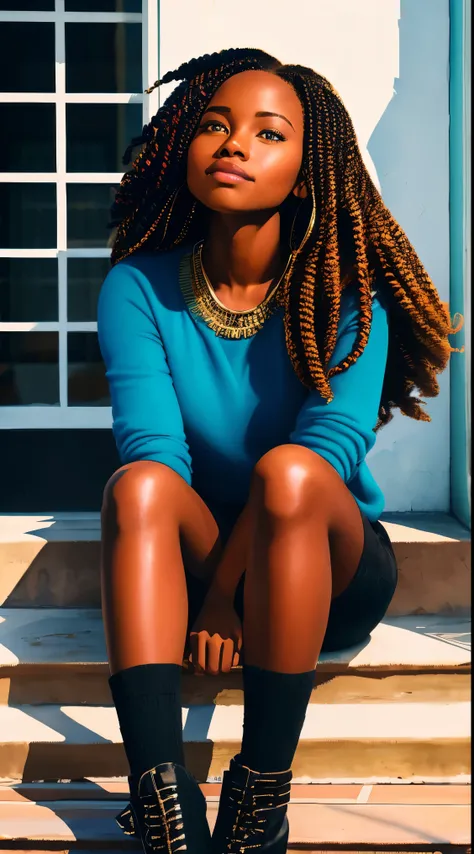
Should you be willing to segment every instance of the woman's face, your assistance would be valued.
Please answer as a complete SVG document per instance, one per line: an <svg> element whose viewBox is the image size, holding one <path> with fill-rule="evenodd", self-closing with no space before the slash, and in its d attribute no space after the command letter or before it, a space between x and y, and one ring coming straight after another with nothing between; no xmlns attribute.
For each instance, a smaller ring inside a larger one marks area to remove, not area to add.
<svg viewBox="0 0 474 854"><path fill-rule="evenodd" d="M277 209L296 186L302 164L304 119L302 106L292 86L270 72L252 70L239 73L225 81L215 93L204 113L189 149L187 165L187 182L190 191L200 202L213 211L224 213ZM248 177L223 171L225 169L242 170Z"/></svg>

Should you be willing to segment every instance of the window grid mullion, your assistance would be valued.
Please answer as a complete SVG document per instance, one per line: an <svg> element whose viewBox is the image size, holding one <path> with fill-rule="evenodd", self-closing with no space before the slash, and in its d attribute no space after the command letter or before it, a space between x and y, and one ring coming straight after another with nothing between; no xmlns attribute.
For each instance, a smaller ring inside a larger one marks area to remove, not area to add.
<svg viewBox="0 0 474 854"><path fill-rule="evenodd" d="M58 257L58 283L59 291L58 295L59 341L59 372L60 404L61 407L67 408L68 388L68 363L67 340L67 257L64 252L59 252Z"/></svg>
<svg viewBox="0 0 474 854"><path fill-rule="evenodd" d="M16 172L0 173L0 181L4 183L56 183L61 176L68 183L75 183L84 184L84 183L109 184L120 183L123 173L107 173L103 172L87 173L64 173L58 172L48 173L38 173ZM58 132L56 141L59 145Z"/></svg>
<svg viewBox="0 0 474 854"><path fill-rule="evenodd" d="M149 96L144 96L134 93L89 93L65 93L64 97L65 103L78 104L136 104L141 103ZM47 93L33 92L0 92L0 101L3 103L56 103L57 97L56 92Z"/></svg>
<svg viewBox="0 0 474 854"><path fill-rule="evenodd" d="M151 86L159 77L158 49L159 3L155 0L143 0L142 50L142 78L143 90ZM143 123L149 123L152 117L156 114L159 104L159 89L155 89L150 95L143 94Z"/></svg>
<svg viewBox="0 0 474 854"><path fill-rule="evenodd" d="M0 322L0 332L55 332L59 331L60 327L59 321L8 321L6 322ZM97 321L69 321L64 325L68 332L97 332Z"/></svg>
<svg viewBox="0 0 474 854"><path fill-rule="evenodd" d="M56 120L57 218L58 278L58 310L59 332L58 352L59 368L59 397L61 409L67 407L67 378L68 374L67 351L67 261L65 253L67 246L66 149L66 105L65 101L66 83L66 62L64 0L56 0L55 39L56 97Z"/></svg>
<svg viewBox="0 0 474 854"><path fill-rule="evenodd" d="M55 12L40 11L38 12L28 12L28 18L25 22L25 11L0 11L0 23L51 23L57 20L58 14L63 16L66 23L87 23L91 24L108 23L119 23L140 24L143 16L139 13L111 12L65 12L63 0L58 0Z"/></svg>
<svg viewBox="0 0 474 854"><path fill-rule="evenodd" d="M46 249L36 248L34 249L0 249L0 258L58 258L59 252L56 248L52 249ZM69 258L106 258L110 256L110 249L106 247L82 248L77 247L75 248L70 248L63 253Z"/></svg>

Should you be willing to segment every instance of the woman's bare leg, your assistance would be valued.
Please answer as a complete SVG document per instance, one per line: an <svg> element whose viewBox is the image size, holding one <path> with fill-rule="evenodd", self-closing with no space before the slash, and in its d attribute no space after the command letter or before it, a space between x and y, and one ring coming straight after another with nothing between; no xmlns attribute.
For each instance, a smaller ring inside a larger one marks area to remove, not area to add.
<svg viewBox="0 0 474 854"><path fill-rule="evenodd" d="M285 445L274 449L264 456L256 466L249 500L254 514L253 535L246 576L244 638L246 663L284 673L299 673L315 669L326 630L331 600L346 588L356 572L363 551L364 533L360 512L352 495L330 464L310 450L299 446Z"/></svg>
<svg viewBox="0 0 474 854"><path fill-rule="evenodd" d="M204 580L210 579L221 551L218 527L209 509L193 489L176 473L166 465L155 462L136 462L119 469L106 485L102 513L102 604L109 661L112 673L138 665L155 663L182 664L187 624L187 595L183 559L183 552L188 570Z"/></svg>
<svg viewBox="0 0 474 854"><path fill-rule="evenodd" d="M221 550L217 525L206 505L179 475L163 464L154 462L137 462L124 467L114 474L106 487L102 512L102 603L111 676L109 682L130 770L131 808L120 815L120 822L127 832L136 832L144 842L153 832L143 800L144 793L158 814L161 810L157 787L169 794L170 780L176 782L176 797L170 822L160 830L155 820L153 827L166 848L165 833L170 846L180 830L175 821L180 817L187 840L199 836L202 851L210 839L203 797L196 783L183 769L185 762L182 726L181 676L188 615L188 601L184 566L205 581L213 571L213 564Z"/></svg>
<svg viewBox="0 0 474 854"><path fill-rule="evenodd" d="M310 450L300 446L284 445L272 450L261 459L255 469L249 499L253 523L245 586L244 647L244 674L245 714L241 761L258 772L280 772L291 768L314 683L315 670L327 627L331 598L344 590L356 572L363 549L364 535L360 512L353 498L333 468Z"/></svg>

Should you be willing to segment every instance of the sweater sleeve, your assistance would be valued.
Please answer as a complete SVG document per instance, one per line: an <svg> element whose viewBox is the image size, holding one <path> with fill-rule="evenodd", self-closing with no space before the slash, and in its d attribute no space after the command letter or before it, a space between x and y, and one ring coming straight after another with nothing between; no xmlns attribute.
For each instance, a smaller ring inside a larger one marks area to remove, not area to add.
<svg viewBox="0 0 474 854"><path fill-rule="evenodd" d="M191 484L192 465L181 413L160 334L146 293L147 281L139 270L132 265L122 262L110 270L102 286L98 308L98 334L101 351L106 367L112 402L113 432L122 464L144 460L157 461L170 467Z"/></svg>
<svg viewBox="0 0 474 854"><path fill-rule="evenodd" d="M388 351L388 321L386 311L377 298L374 298L372 323L368 341L363 353L349 369L330 380L334 396L329 405L317 391L310 391L298 415L294 431L290 435L290 442L308 447L328 461L346 483L350 481L368 452L375 443L374 428L377 422ZM356 340L358 309L357 299L352 294L344 297L337 343L329 366L337 364L349 354Z"/></svg>

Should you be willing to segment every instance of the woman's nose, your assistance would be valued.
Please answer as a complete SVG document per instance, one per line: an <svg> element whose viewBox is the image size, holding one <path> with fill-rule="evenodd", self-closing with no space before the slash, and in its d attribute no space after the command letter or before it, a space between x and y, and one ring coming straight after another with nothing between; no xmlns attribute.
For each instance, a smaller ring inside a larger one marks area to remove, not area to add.
<svg viewBox="0 0 474 854"><path fill-rule="evenodd" d="M227 138L219 149L219 154L221 157L227 155L225 154L232 156L236 154L240 154L244 159L248 159L248 153L242 143L236 139L232 138Z"/></svg>

